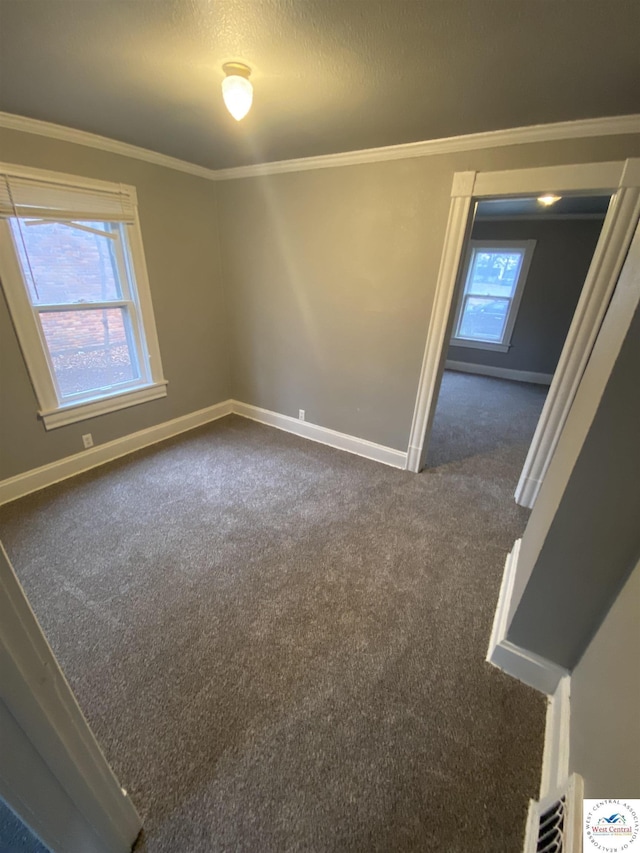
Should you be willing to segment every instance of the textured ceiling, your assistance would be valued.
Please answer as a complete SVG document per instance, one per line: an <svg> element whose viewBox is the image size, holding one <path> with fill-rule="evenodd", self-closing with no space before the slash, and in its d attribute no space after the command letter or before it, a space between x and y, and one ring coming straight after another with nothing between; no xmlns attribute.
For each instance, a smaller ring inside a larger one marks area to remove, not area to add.
<svg viewBox="0 0 640 853"><path fill-rule="evenodd" d="M640 0L0 0L0 110L90 131L213 168L338 152L533 124L640 112ZM229 60L241 60L253 67L254 107L247 118L238 124L226 113L220 97L221 64Z"/></svg>

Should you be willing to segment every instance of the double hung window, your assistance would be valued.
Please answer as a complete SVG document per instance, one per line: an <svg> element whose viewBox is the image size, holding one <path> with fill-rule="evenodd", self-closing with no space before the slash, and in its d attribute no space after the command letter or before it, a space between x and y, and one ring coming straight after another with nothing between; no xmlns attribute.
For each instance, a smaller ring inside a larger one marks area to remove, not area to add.
<svg viewBox="0 0 640 853"><path fill-rule="evenodd" d="M15 326L40 407L40 414L49 429L166 395L137 214L136 190L132 187L10 167L0 167L0 273Z"/></svg>
<svg viewBox="0 0 640 853"><path fill-rule="evenodd" d="M515 322L534 247L535 241L510 241L500 242L471 240L464 270L464 285L457 308L452 339L452 345L496 350L504 352L508 351Z"/></svg>

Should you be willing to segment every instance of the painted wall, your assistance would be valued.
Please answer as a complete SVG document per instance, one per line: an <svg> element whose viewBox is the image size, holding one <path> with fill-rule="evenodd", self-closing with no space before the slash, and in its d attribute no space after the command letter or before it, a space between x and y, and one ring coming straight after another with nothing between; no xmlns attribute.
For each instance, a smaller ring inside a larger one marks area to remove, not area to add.
<svg viewBox="0 0 640 853"><path fill-rule="evenodd" d="M5 306L0 302L2 449L0 479L79 452L83 432L91 431L98 444L207 406L229 397L293 416L304 407L309 421L401 450L406 450L449 208L452 176L455 171L507 169L640 156L640 135L526 145L215 183L121 156L16 131L0 131L1 160L134 184L138 189L141 223L165 374L169 382L169 397L46 433L36 414L36 402Z"/></svg>
<svg viewBox="0 0 640 853"><path fill-rule="evenodd" d="M236 180L220 184L222 262L230 314L232 350L232 394L242 401L293 416L304 407L308 421L401 450L406 450L448 215L452 177L455 171L510 169L564 163L622 159L640 154L640 137L619 137L521 146Z"/></svg>
<svg viewBox="0 0 640 853"><path fill-rule="evenodd" d="M638 564L573 673L571 680L570 770L584 776L586 798L640 798L640 668L637 663L640 646L640 564Z"/></svg>
<svg viewBox="0 0 640 853"><path fill-rule="evenodd" d="M640 556L640 533L638 525L638 507L640 503L640 443L637 436L640 419L640 397L638 375L640 360L640 311L639 307L635 312L617 359L565 489L557 503L550 496L552 472L550 467L523 538L518 569L523 570L539 523L536 516L550 514L551 519L519 600L518 590L514 589L515 608L506 639L570 670L577 664ZM637 293L638 281L633 274L618 285ZM570 441L571 426L568 419L562 441ZM562 455L563 447L559 442L552 465ZM576 397L574 409L581 404Z"/></svg>
<svg viewBox="0 0 640 853"><path fill-rule="evenodd" d="M131 184L137 187L141 228L165 377L168 381L168 397L46 432L36 413L38 407L3 296L0 300L0 480L76 453L82 449L81 434L91 432L97 445L217 403L229 397L229 348L217 234L216 186L212 182L137 160L39 136L0 129L0 157L2 161Z"/></svg>
<svg viewBox="0 0 640 853"><path fill-rule="evenodd" d="M496 222L480 220L473 225L472 239L485 240L537 240L514 328L509 351L505 353L450 345L448 352L449 359L466 363L548 374L554 374L602 226L602 220L520 220Z"/></svg>

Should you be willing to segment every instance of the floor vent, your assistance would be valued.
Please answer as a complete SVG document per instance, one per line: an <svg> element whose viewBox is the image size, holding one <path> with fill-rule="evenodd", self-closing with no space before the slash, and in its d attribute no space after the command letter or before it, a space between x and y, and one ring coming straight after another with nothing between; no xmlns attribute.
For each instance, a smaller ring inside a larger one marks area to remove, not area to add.
<svg viewBox="0 0 640 853"><path fill-rule="evenodd" d="M574 774L569 779L565 788L539 801L530 801L525 842L524 853L580 853L581 848L582 800L582 778Z"/></svg>
<svg viewBox="0 0 640 853"><path fill-rule="evenodd" d="M536 853L565 853L565 820L566 798L564 796L554 802L550 808L540 815L537 837Z"/></svg>

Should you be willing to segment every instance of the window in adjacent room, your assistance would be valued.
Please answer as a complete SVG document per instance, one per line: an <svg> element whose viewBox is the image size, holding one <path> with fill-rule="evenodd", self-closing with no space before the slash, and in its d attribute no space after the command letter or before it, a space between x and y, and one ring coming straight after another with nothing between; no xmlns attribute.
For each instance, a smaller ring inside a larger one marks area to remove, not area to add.
<svg viewBox="0 0 640 853"><path fill-rule="evenodd" d="M135 188L33 170L2 167L0 171L0 275L46 428L53 428L166 395L138 220Z"/></svg>
<svg viewBox="0 0 640 853"><path fill-rule="evenodd" d="M505 242L483 241L471 241L464 272L464 286L457 309L451 343L456 346L461 346L495 350L504 352L508 351L515 322L534 247L535 241Z"/></svg>

